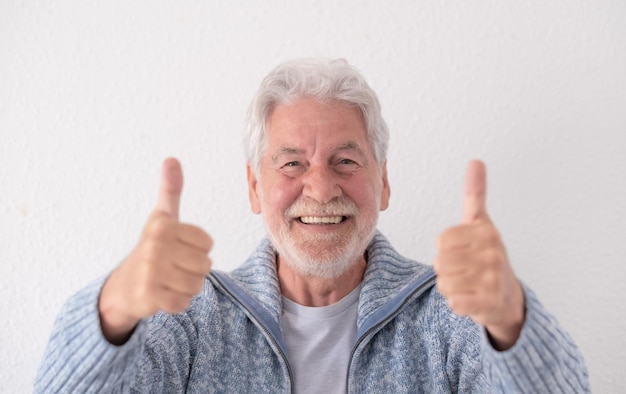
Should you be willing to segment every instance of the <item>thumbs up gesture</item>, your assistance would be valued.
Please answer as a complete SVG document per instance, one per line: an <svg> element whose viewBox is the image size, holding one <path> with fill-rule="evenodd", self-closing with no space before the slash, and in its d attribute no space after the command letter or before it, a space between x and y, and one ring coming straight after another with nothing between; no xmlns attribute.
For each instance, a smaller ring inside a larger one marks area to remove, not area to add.
<svg viewBox="0 0 626 394"><path fill-rule="evenodd" d="M486 205L486 167L481 161L471 161L467 169L463 213L461 224L448 229L441 234L437 241L438 254L435 260L434 267L437 277L437 286L441 294L446 298L451 309L457 314L471 317L476 323L485 327L494 346L502 351L513 346L519 336L524 321L525 311L523 290L509 263L505 248L497 230L487 214Z"/></svg>
<svg viewBox="0 0 626 394"><path fill-rule="evenodd" d="M200 228L179 222L179 209L183 183L182 167L176 159L166 159L163 164L160 191L156 208L149 217L142 233L140 240L132 252L112 273L103 286L98 305L103 333L110 342L120 344L126 341L140 320L161 311L172 313L181 312L188 307L193 296L201 292L207 275L211 267L211 261L208 256L212 243L211 237Z"/></svg>

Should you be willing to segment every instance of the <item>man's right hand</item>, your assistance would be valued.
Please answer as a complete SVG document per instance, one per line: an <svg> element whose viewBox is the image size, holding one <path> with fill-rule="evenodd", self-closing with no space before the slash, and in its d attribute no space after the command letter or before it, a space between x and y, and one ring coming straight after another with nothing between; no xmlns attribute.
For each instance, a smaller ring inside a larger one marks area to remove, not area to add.
<svg viewBox="0 0 626 394"><path fill-rule="evenodd" d="M151 316L160 311L175 313L185 310L189 305L193 296L201 292L205 282L206 275L210 272L211 264L208 254L212 246L212 240L208 234L198 227L179 222L179 208L183 182L182 168L178 160L171 158L164 161L157 207L148 219L138 244L130 254L112 273L103 286L98 304L101 326L104 335L112 344L122 344L126 342L141 319Z"/></svg>

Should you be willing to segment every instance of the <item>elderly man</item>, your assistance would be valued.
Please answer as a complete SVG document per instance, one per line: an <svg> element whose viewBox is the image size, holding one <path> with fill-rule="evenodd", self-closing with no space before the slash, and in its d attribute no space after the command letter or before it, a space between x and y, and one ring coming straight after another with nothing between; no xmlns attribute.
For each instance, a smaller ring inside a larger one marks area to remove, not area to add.
<svg viewBox="0 0 626 394"><path fill-rule="evenodd" d="M248 186L252 212L263 215L268 236L241 267L230 273L211 271L211 237L200 228L179 222L178 213L183 182L181 165L175 158L164 161L158 205L148 219L138 245L110 275L92 284L70 299L59 316L36 381L37 392L234 392L302 393L499 392L588 392L586 368L574 343L530 291L515 278L499 235L486 211L486 169L480 161L471 162L467 170L462 223L441 233L434 269L400 256L376 229L378 213L388 207L390 191L386 168L388 133L376 96L359 73L342 60L304 59L280 65L265 78L251 107L246 140Z"/></svg>

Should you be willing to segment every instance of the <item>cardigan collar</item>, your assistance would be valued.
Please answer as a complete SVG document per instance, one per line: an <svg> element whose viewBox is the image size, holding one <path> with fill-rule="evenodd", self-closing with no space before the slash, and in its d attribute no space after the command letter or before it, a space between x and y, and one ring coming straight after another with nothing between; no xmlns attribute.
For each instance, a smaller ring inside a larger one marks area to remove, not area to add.
<svg viewBox="0 0 626 394"><path fill-rule="evenodd" d="M377 230L367 249L367 265L362 284L362 289L359 298L357 324L360 332L364 322L370 320L375 315L380 315L388 303L398 303L397 297L406 296L407 292L419 282L431 281L433 275L431 267L408 259L400 255L391 245L385 236ZM225 275L251 299L258 303L253 310L261 308L268 314L275 324L280 324L282 312L282 301L276 266L276 252L269 240L265 238L242 266Z"/></svg>

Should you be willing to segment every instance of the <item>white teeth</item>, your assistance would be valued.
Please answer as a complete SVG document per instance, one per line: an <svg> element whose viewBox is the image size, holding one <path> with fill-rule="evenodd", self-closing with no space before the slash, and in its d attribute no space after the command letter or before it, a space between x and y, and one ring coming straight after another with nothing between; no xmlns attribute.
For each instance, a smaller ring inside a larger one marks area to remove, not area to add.
<svg viewBox="0 0 626 394"><path fill-rule="evenodd" d="M323 217L313 216L304 216L299 218L302 223L309 224L337 224L341 222L343 218L342 216Z"/></svg>

